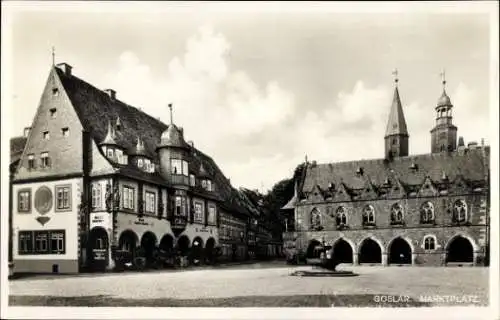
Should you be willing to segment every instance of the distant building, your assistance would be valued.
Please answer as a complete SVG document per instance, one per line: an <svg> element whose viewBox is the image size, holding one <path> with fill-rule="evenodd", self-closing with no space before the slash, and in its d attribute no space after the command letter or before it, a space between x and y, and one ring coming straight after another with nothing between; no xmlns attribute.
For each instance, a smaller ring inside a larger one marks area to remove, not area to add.
<svg viewBox="0 0 500 320"><path fill-rule="evenodd" d="M409 155L409 136L398 89L396 85L386 130L384 158L379 159L320 164L307 162L302 176L295 181L295 195L283 209L293 213L289 220L289 232L284 234L286 248L292 253L302 252L309 258L316 257L321 252L317 248L327 247L344 263L436 265L457 264L483 265L488 263L489 247L489 175L490 147L470 142L466 148L462 137L457 143L457 128L452 121L452 103L444 88L435 108L436 125L431 130L431 154Z"/></svg>
<svg viewBox="0 0 500 320"><path fill-rule="evenodd" d="M23 145L14 152L11 160L12 178L11 202L12 252L16 272L50 272L73 273L86 269L101 270L113 268L113 248L131 252L142 249L148 261L153 259L153 251L158 247L165 251L175 251L182 255L195 254L201 257L214 254L214 249L226 241L225 234L221 237L220 229L226 230L228 225L238 225L238 240L244 231L240 251L246 251L246 224L253 210L248 203L240 203L241 194L230 184L213 159L184 140L184 130L173 122L171 109L168 125L119 100L115 90L100 90L75 76L70 65L63 63L51 68L31 129L26 132L26 140L12 140L12 146Z"/></svg>

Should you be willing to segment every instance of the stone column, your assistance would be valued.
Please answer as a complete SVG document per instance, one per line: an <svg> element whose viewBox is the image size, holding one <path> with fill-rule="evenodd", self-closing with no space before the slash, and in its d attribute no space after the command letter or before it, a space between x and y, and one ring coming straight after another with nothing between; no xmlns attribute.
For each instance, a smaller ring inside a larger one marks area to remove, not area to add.
<svg viewBox="0 0 500 320"><path fill-rule="evenodd" d="M387 253L382 253L382 264L383 266L387 266L388 264L388 257Z"/></svg>
<svg viewBox="0 0 500 320"><path fill-rule="evenodd" d="M412 253L411 256L411 263L412 265L416 265L417 254L416 253Z"/></svg>
<svg viewBox="0 0 500 320"><path fill-rule="evenodd" d="M352 258L353 262L353 266L355 266L359 265L358 256L359 256L357 252L353 252L353 258L352 256L353 260Z"/></svg>

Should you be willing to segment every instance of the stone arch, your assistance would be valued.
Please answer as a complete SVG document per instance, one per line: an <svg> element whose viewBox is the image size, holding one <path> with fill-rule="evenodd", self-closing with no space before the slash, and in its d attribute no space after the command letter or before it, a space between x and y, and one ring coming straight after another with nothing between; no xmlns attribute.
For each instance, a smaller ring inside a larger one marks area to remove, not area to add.
<svg viewBox="0 0 500 320"><path fill-rule="evenodd" d="M172 251L174 247L174 237L170 234L165 234L161 239L160 241L159 248L164 251Z"/></svg>
<svg viewBox="0 0 500 320"><path fill-rule="evenodd" d="M387 247L388 257L388 264L412 264L412 254L415 252L414 247L410 239L402 236L396 236L389 242Z"/></svg>
<svg viewBox="0 0 500 320"><path fill-rule="evenodd" d="M386 246L384 246L382 241L376 237L372 235L368 235L368 236L362 239L358 244L356 248L358 249L358 252L361 245L364 241L369 239L374 241L378 244L381 249L382 254L386 254Z"/></svg>
<svg viewBox="0 0 500 320"><path fill-rule="evenodd" d="M135 252L139 239L138 236L133 230L127 229L122 232L119 237L119 249L131 252Z"/></svg>
<svg viewBox="0 0 500 320"><path fill-rule="evenodd" d="M109 239L108 232L102 227L95 227L90 230L89 234L88 249L88 253L91 269L95 271L103 271L107 267L109 260Z"/></svg>
<svg viewBox="0 0 500 320"><path fill-rule="evenodd" d="M191 246L192 250L192 259L195 260L202 260L203 256L203 252L204 244L203 239L200 237L198 236L194 238Z"/></svg>
<svg viewBox="0 0 500 320"><path fill-rule="evenodd" d="M355 244L350 240L343 237L340 237L333 243L332 248L332 252L334 257L341 263L353 263L353 256L356 251L357 253L356 249Z"/></svg>
<svg viewBox="0 0 500 320"><path fill-rule="evenodd" d="M181 235L177 241L176 248L180 253L182 256L187 255L190 248L191 241L187 235Z"/></svg>
<svg viewBox="0 0 500 320"><path fill-rule="evenodd" d="M382 257L385 253L385 248L379 240L374 237L367 237L360 242L358 246L359 263L382 263L383 259Z"/></svg>
<svg viewBox="0 0 500 320"><path fill-rule="evenodd" d="M155 251L157 247L157 238L155 234L154 233L150 231L146 231L141 237L140 246L143 254L146 259L146 264L150 264L153 262Z"/></svg>
<svg viewBox="0 0 500 320"><path fill-rule="evenodd" d="M315 250L316 247L322 245L322 243L316 239L311 239L309 242L306 253L306 257L309 258L319 258L320 256L320 255L317 250Z"/></svg>
<svg viewBox="0 0 500 320"><path fill-rule="evenodd" d="M479 249L476 243L473 238L468 235L461 233L459 233L450 238L446 244L445 249L446 253L445 262L454 262L461 263L459 262L468 263L472 263L476 260L476 256Z"/></svg>

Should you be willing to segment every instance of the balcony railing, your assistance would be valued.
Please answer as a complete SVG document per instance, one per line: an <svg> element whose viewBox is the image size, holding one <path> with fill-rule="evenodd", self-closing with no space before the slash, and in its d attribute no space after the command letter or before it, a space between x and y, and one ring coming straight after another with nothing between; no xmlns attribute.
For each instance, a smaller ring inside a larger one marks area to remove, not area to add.
<svg viewBox="0 0 500 320"><path fill-rule="evenodd" d="M189 186L189 178L188 176L180 175L171 175L170 180L171 183L175 185L182 185Z"/></svg>

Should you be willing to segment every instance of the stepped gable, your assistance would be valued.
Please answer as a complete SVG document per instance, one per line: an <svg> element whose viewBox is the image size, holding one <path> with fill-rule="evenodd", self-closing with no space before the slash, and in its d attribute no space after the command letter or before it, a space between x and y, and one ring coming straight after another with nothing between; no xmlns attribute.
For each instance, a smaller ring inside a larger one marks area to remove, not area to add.
<svg viewBox="0 0 500 320"><path fill-rule="evenodd" d="M308 166L302 189L302 192L311 192L316 185L326 189L331 182L337 185L342 181L348 189L354 190L361 189L365 186L365 176L369 177L374 186L382 186L388 177L398 178L408 192L418 188L428 175L432 181L440 182L444 171L450 181L454 181L456 177L462 175L466 181L484 181L485 167L483 149L468 149L463 155L457 152L428 154L396 158L391 161L380 159L354 161L324 164L317 164L313 166ZM356 173L361 167L363 172L362 176ZM489 147L484 151L489 154Z"/></svg>

